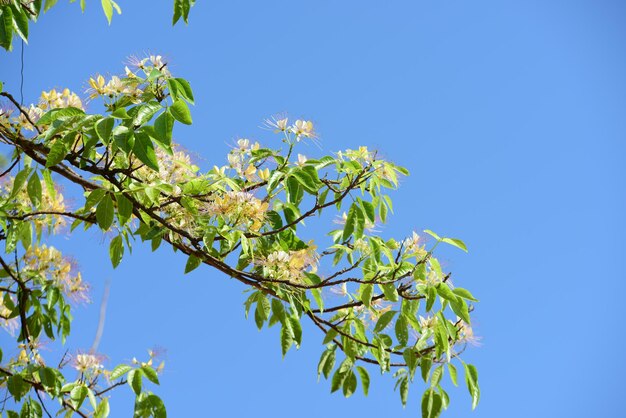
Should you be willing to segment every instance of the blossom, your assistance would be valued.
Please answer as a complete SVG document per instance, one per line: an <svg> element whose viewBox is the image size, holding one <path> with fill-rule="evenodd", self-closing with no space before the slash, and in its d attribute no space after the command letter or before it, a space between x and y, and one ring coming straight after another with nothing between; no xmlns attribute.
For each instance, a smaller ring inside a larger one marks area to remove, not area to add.
<svg viewBox="0 0 626 418"><path fill-rule="evenodd" d="M458 341L463 343L467 343L471 345L478 346L480 345L480 341L481 337L475 336L474 332L471 326L462 320L458 326L459 329L458 334Z"/></svg>
<svg viewBox="0 0 626 418"><path fill-rule="evenodd" d="M200 209L211 216L222 216L226 221L231 222L236 226L243 226L247 227L252 231L259 231L264 222L266 212L269 206L267 202L264 202L247 192L242 192L230 191L218 196Z"/></svg>
<svg viewBox="0 0 626 418"><path fill-rule="evenodd" d="M307 160L308 160L306 156L298 153L296 165L300 167L304 166L305 165Z"/></svg>
<svg viewBox="0 0 626 418"><path fill-rule="evenodd" d="M408 238L403 241L403 245L407 253L414 255L419 259L421 259L427 255L427 252L424 245L420 245L421 243L421 237L413 230L412 237Z"/></svg>
<svg viewBox="0 0 626 418"><path fill-rule="evenodd" d="M24 254L24 269L44 276L46 280L51 280L66 295L76 302L89 302L88 294L89 288L88 284L83 281L80 272L75 272L75 267L73 262L67 258L63 257L60 251L53 247L44 245L38 246L32 244Z"/></svg>
<svg viewBox="0 0 626 418"><path fill-rule="evenodd" d="M301 250L291 251L287 252L283 250L278 250L271 253L263 260L257 262L262 266L264 275L274 279L282 280L282 281L299 283L303 282L305 272L309 269L309 273L317 270L317 262L319 258L317 255L315 246L311 245L309 247Z"/></svg>
<svg viewBox="0 0 626 418"><path fill-rule="evenodd" d="M85 374L89 373L100 374L103 370L103 366L101 363L101 357L93 354L77 354L73 359L72 366L78 371Z"/></svg>
<svg viewBox="0 0 626 418"><path fill-rule="evenodd" d="M44 110L31 104L29 108L26 111L28 119L24 114L20 112L18 119L18 123L20 127L29 131L35 130L35 127L31 124L31 120L34 124L44 115Z"/></svg>
<svg viewBox="0 0 626 418"><path fill-rule="evenodd" d="M288 127L288 118L279 116L272 116L272 117L264 120L264 124L266 128L273 129L274 133L285 132Z"/></svg>
<svg viewBox="0 0 626 418"><path fill-rule="evenodd" d="M296 120L294 124L292 125L291 130L297 137L317 138L317 134L315 133L314 128L312 121Z"/></svg>
<svg viewBox="0 0 626 418"><path fill-rule="evenodd" d="M17 317L10 318L12 310L7 307L4 303L5 294L2 292L0 292L0 326L4 328L12 337L19 326L19 318Z"/></svg>
<svg viewBox="0 0 626 418"><path fill-rule="evenodd" d="M198 170L198 166L194 165L189 154L181 147L173 143L173 150L171 154L158 147L154 150L159 166L159 172L155 171L143 165L137 172L137 176L149 183L158 182L175 185L196 177L196 173Z"/></svg>
<svg viewBox="0 0 626 418"><path fill-rule="evenodd" d="M125 87L121 80L118 76L113 76L104 88L104 93L107 94L112 95L122 93L127 91L128 90L126 86Z"/></svg>
<svg viewBox="0 0 626 418"><path fill-rule="evenodd" d="M42 92L40 99L39 108L46 111L51 109L73 107L83 110L85 109L79 96L67 89L65 89L60 93L53 89L51 90Z"/></svg>
<svg viewBox="0 0 626 418"><path fill-rule="evenodd" d="M252 155L252 151L258 150L260 148L260 144L256 141L253 145L249 139L242 138L237 140L237 146L233 147L227 156L228 163L237 173L240 176L251 182L256 181L257 177L255 174L257 170L256 166L247 163Z"/></svg>
<svg viewBox="0 0 626 418"><path fill-rule="evenodd" d="M59 213L65 212L66 208L63 195L56 188L51 190L47 187L43 187L42 190L41 200L39 204L38 210L42 212ZM51 232L55 232L60 228L66 224L66 219L61 215L48 214L32 216L28 219L38 228L47 226ZM22 212L32 212L32 204L27 189L23 186L14 198L16 203L22 206L18 209ZM10 177L0 185L3 191L7 196L11 193L15 179Z"/></svg>
<svg viewBox="0 0 626 418"><path fill-rule="evenodd" d="M348 149L342 152L342 151L337 152L338 159L346 159L354 161L369 163L374 161L375 152L370 151L366 146L362 146L357 150Z"/></svg>
<svg viewBox="0 0 626 418"><path fill-rule="evenodd" d="M438 320L436 316L428 316L424 317L420 315L419 318L419 323L423 330L430 330L434 331L435 328Z"/></svg>

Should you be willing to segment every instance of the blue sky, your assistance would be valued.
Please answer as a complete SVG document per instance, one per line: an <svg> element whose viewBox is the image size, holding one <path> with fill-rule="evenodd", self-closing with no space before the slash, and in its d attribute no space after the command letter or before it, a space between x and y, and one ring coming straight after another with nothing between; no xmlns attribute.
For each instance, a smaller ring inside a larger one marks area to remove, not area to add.
<svg viewBox="0 0 626 418"><path fill-rule="evenodd" d="M383 231L400 237L426 228L467 241L470 254L448 249L439 254L459 285L469 288L481 299L474 316L476 332L483 337L481 347L468 350L466 358L478 366L483 400L473 413L466 389L451 390L452 404L445 416L506 417L622 417L621 393L626 365L622 322L625 290L625 227L626 53L625 3L605 0L451 1L201 1L193 8L189 26L170 27L170 1L119 0L123 12L108 28L98 3L91 0L83 17L77 4L60 4L33 26L25 55L25 99L32 102L43 88L66 87L83 92L90 74L119 74L128 56L159 52L170 61L173 73L189 79L195 91L194 126L177 129L176 140L197 154L201 166L223 165L230 144L240 136L267 142L277 139L258 128L264 118L281 111L316 121L325 153L365 145L412 171L394 195L395 215ZM253 322L244 320L242 286L205 267L183 277L184 258L163 249L154 254L140 244L115 272L111 269L101 234L90 232L57 238L57 244L78 259L98 301L106 279L112 282L106 327L100 350L108 354L112 364L129 359L155 345L167 348L167 364L159 392L166 402L170 416L344 416L419 416L419 394L416 386L404 411L389 376L375 376L369 397L330 395L327 382L316 383L315 369L322 347L319 333L307 327L303 347L281 359L277 329L259 333ZM75 332L69 342L71 348L89 348L96 330L98 303L76 310ZM0 76L9 92L19 90L19 55L0 53ZM114 401L115 416L130 416L130 398ZM313 146L304 153L321 152Z"/></svg>

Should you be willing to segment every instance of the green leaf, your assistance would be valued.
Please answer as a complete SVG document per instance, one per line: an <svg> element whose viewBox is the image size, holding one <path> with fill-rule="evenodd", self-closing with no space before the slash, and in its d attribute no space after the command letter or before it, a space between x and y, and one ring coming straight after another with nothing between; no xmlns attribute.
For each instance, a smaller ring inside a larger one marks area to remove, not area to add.
<svg viewBox="0 0 626 418"><path fill-rule="evenodd" d="M133 148L133 152L139 159L142 162L147 166L155 171L159 172L159 167L155 152L154 147L150 138L148 135L142 132L136 132L135 137L135 142Z"/></svg>
<svg viewBox="0 0 626 418"><path fill-rule="evenodd" d="M137 397L135 405L135 411L134 416L138 418L139 417L143 417L166 418L167 415L165 406L162 400L157 396L151 393L144 393Z"/></svg>
<svg viewBox="0 0 626 418"><path fill-rule="evenodd" d="M11 9L8 7L0 8L0 44L5 50L9 51L12 49L13 29L13 19Z"/></svg>
<svg viewBox="0 0 626 418"><path fill-rule="evenodd" d="M105 231L109 229L113 222L114 214L114 210L113 201L110 195L106 193L98 205L96 209L96 219L101 229Z"/></svg>
<svg viewBox="0 0 626 418"><path fill-rule="evenodd" d="M9 199L11 199L16 196L20 191L25 183L30 173L30 168L26 167L18 173L15 177L13 184L13 186Z"/></svg>
<svg viewBox="0 0 626 418"><path fill-rule="evenodd" d="M317 194L319 187L318 183L316 183L315 179L310 176L309 174L302 170L296 169L291 174L303 187L307 192L314 195Z"/></svg>
<svg viewBox="0 0 626 418"><path fill-rule="evenodd" d="M14 26L14 28L20 37L27 43L29 27L28 18L25 11L12 6L12 15Z"/></svg>
<svg viewBox="0 0 626 418"><path fill-rule="evenodd" d="M452 245L466 252L468 252L468 250L465 244L462 240L458 239L450 238L443 238L441 241L448 244Z"/></svg>
<svg viewBox="0 0 626 418"><path fill-rule="evenodd" d="M121 364L117 366L111 371L111 372L109 376L109 380L112 381L116 380L123 376L127 373L134 369L130 366L125 364Z"/></svg>
<svg viewBox="0 0 626 418"><path fill-rule="evenodd" d="M109 253L112 264L115 269L120 263L123 257L124 251L124 247L122 237L120 234L111 240L110 244Z"/></svg>
<svg viewBox="0 0 626 418"><path fill-rule="evenodd" d="M399 300L398 297L398 293L396 288L393 283L388 283L386 284L381 284L380 286L383 291L384 294L386 299L392 302L396 302Z"/></svg>
<svg viewBox="0 0 626 418"><path fill-rule="evenodd" d="M346 398L350 397L356 390L357 384L357 380L356 376L352 370L350 370L347 374L343 382L342 389L343 387L343 393Z"/></svg>
<svg viewBox="0 0 626 418"><path fill-rule="evenodd" d="M468 324L471 324L470 319L468 306L465 300L459 298L455 301L450 301L450 306L456 315L460 317L464 321Z"/></svg>
<svg viewBox="0 0 626 418"><path fill-rule="evenodd" d="M201 259L193 255L190 255L187 261L185 268L185 274L186 274L194 270L202 263Z"/></svg>
<svg viewBox="0 0 626 418"><path fill-rule="evenodd" d="M443 374L443 365L441 365L436 368L433 371L431 375L431 381L430 386L434 388L438 386L442 378Z"/></svg>
<svg viewBox="0 0 626 418"><path fill-rule="evenodd" d="M111 24L113 13L113 6L111 2L111 0L101 0L102 7L105 15L107 19L109 25Z"/></svg>
<svg viewBox="0 0 626 418"><path fill-rule="evenodd" d="M299 318L290 315L288 319L291 324L291 327L294 338L294 342L296 343L297 348L299 348L301 344L302 338L302 329L301 324Z"/></svg>
<svg viewBox="0 0 626 418"><path fill-rule="evenodd" d="M334 367L335 359L335 346L324 351L321 356L318 365L318 382L320 375L324 374L324 377L327 378L330 371Z"/></svg>
<svg viewBox="0 0 626 418"><path fill-rule="evenodd" d="M281 328L280 333L281 347L283 359L286 354L291 346L293 342L293 337L290 325L286 325L286 323L284 323Z"/></svg>
<svg viewBox="0 0 626 418"><path fill-rule="evenodd" d="M103 397L95 412L94 418L107 418L110 412L110 409L108 401L108 398L104 397Z"/></svg>
<svg viewBox="0 0 626 418"><path fill-rule="evenodd" d="M429 387L424 393L421 406L423 418L437 418L441 414L443 405L441 396L433 389Z"/></svg>
<svg viewBox="0 0 626 418"><path fill-rule="evenodd" d="M409 385L409 381L407 377L406 376L400 379L400 391L401 401L403 406L406 406L408 399Z"/></svg>
<svg viewBox="0 0 626 418"><path fill-rule="evenodd" d="M379 333L384 330L391 321L397 312L392 310L393 311L388 311L382 314L378 320L373 330L374 333Z"/></svg>
<svg viewBox="0 0 626 418"><path fill-rule="evenodd" d="M136 108L136 113L133 120L133 125L137 127L141 126L150 120L158 110L162 109L162 105L155 101L150 101L150 102L139 105Z"/></svg>
<svg viewBox="0 0 626 418"><path fill-rule="evenodd" d="M152 367L148 366L141 366L143 367L141 369L143 373L148 379L149 380L155 384L159 385L159 381L157 373Z"/></svg>
<svg viewBox="0 0 626 418"><path fill-rule="evenodd" d="M186 103L182 100L176 100L169 109L173 117L178 121L184 124L188 125L192 125L192 119L190 111Z"/></svg>
<svg viewBox="0 0 626 418"><path fill-rule="evenodd" d="M361 287L360 298L362 302L365 307L370 308L371 306L371 302L373 291L373 285L371 284L362 284Z"/></svg>
<svg viewBox="0 0 626 418"><path fill-rule="evenodd" d="M137 396L142 392L142 377L143 373L141 369L134 369L128 372L127 381L129 385Z"/></svg>
<svg viewBox="0 0 626 418"><path fill-rule="evenodd" d="M424 230L424 232L430 235L438 241L441 241L442 239L441 237L432 231L430 230Z"/></svg>
<svg viewBox="0 0 626 418"><path fill-rule="evenodd" d="M122 194L117 192L116 197L118 212L118 217L120 225L125 225L128 221L132 215L133 206L131 201Z"/></svg>
<svg viewBox="0 0 626 418"><path fill-rule="evenodd" d="M157 117L154 123L154 127L156 136L158 141L168 146L172 145L171 144L173 127L174 125L174 118L171 113L166 111Z"/></svg>
<svg viewBox="0 0 626 418"><path fill-rule="evenodd" d="M44 12L46 12L57 3L58 0L45 0Z"/></svg>
<svg viewBox="0 0 626 418"><path fill-rule="evenodd" d="M450 288L446 283L441 283L437 285L436 290L439 296L443 297L442 298L452 302L456 302L459 298L458 297Z"/></svg>
<svg viewBox="0 0 626 418"><path fill-rule="evenodd" d="M333 341L333 340L338 334L338 332L333 328L329 328L328 331L327 331L322 343L325 344L327 344Z"/></svg>
<svg viewBox="0 0 626 418"><path fill-rule="evenodd" d="M336 370L332 378L331 383L331 393L335 392L341 388L344 380L345 380L347 374L346 372L342 372L340 369Z"/></svg>
<svg viewBox="0 0 626 418"><path fill-rule="evenodd" d="M171 80L175 80L177 82L179 89L179 95L186 99L189 103L194 104L194 98L192 90L190 85L188 81L182 78L175 78Z"/></svg>
<svg viewBox="0 0 626 418"><path fill-rule="evenodd" d="M40 179L36 171L30 178L27 185L27 191L30 199L34 206L38 208L41 203L42 197L42 187Z"/></svg>
<svg viewBox="0 0 626 418"><path fill-rule="evenodd" d="M418 360L417 354L414 348L410 347L405 349L403 353L403 357L406 363L409 370L409 375L411 380L413 380L415 372L417 368Z"/></svg>
<svg viewBox="0 0 626 418"><path fill-rule="evenodd" d="M30 390L30 386L25 383L21 375L17 374L9 377L7 381L7 388L9 392L15 399L18 403L24 395Z"/></svg>
<svg viewBox="0 0 626 418"><path fill-rule="evenodd" d="M447 365L452 383L456 386L458 386L457 370L456 368L452 363L448 363Z"/></svg>
<svg viewBox="0 0 626 418"><path fill-rule="evenodd" d="M48 168L53 166L61 162L65 157L69 151L68 147L65 142L61 139L57 139L53 144L50 149L48 155L45 166Z"/></svg>
<svg viewBox="0 0 626 418"><path fill-rule="evenodd" d="M87 210L91 209L93 207L100 202L106 193L107 192L103 189L96 189L89 193L88 195L85 202L84 209Z"/></svg>
<svg viewBox="0 0 626 418"><path fill-rule="evenodd" d="M109 144L112 131L116 120L112 117L106 117L96 122L94 126L97 135L104 144Z"/></svg>
<svg viewBox="0 0 626 418"><path fill-rule="evenodd" d="M111 113L111 116L117 119L130 119L131 117L128 113L125 107L120 107L116 109Z"/></svg>
<svg viewBox="0 0 626 418"><path fill-rule="evenodd" d="M81 384L74 387L70 392L70 398L77 409L81 406L88 394L88 388L85 386Z"/></svg>
<svg viewBox="0 0 626 418"><path fill-rule="evenodd" d="M421 357L420 362L421 375L425 383L426 381L427 383L429 373L433 363L431 358L427 357Z"/></svg>
<svg viewBox="0 0 626 418"><path fill-rule="evenodd" d="M367 371L364 367L360 366L357 366L356 368L360 376L362 385L363 392L365 396L368 396L370 381L369 375Z"/></svg>
<svg viewBox="0 0 626 418"><path fill-rule="evenodd" d="M472 409L475 409L478 404L480 397L480 391L478 383L478 375L476 367L470 364L464 364L465 376L466 384L472 398Z"/></svg>
<svg viewBox="0 0 626 418"><path fill-rule="evenodd" d="M125 126L119 125L113 129L112 134L114 142L120 149L126 153L130 152L132 148L134 141L134 133Z"/></svg>
<svg viewBox="0 0 626 418"><path fill-rule="evenodd" d="M374 205L370 202L359 199L360 202L364 212L370 222L374 223L376 219L375 216L375 210Z"/></svg>
<svg viewBox="0 0 626 418"><path fill-rule="evenodd" d="M41 405L36 401L30 399L23 404L20 413L20 418L41 418L43 413Z"/></svg>
<svg viewBox="0 0 626 418"><path fill-rule="evenodd" d="M348 212L346 220L343 231L342 241L347 241L354 231L357 208L357 206L353 203L350 208Z"/></svg>
<svg viewBox="0 0 626 418"><path fill-rule="evenodd" d="M68 107L64 108L58 108L52 109L46 113L38 120L37 125L48 125L57 120L63 120L71 118L75 116L80 116L85 115L85 112L81 109L74 107Z"/></svg>
<svg viewBox="0 0 626 418"><path fill-rule="evenodd" d="M403 346L407 346L409 337L408 330L408 323L404 315L400 315L396 321L395 326L395 332L398 342Z"/></svg>
<svg viewBox="0 0 626 418"><path fill-rule="evenodd" d="M453 289L453 293L465 299L466 299L477 302L479 301L467 290L463 288L457 287Z"/></svg>

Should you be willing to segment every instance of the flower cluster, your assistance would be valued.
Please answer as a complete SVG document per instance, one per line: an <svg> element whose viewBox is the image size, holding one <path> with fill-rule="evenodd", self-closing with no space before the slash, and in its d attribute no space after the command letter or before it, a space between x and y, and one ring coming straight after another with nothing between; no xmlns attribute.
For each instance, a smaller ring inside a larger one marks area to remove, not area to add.
<svg viewBox="0 0 626 418"><path fill-rule="evenodd" d="M249 139L239 139L237 142L237 146L232 149L227 156L230 167L234 169L239 176L246 179L251 182L257 180L257 169L253 164L249 164L248 162L254 150L258 150L260 146L258 142L251 144Z"/></svg>
<svg viewBox="0 0 626 418"><path fill-rule="evenodd" d="M55 189L51 192L47 187L42 187L41 200L37 209L38 212L47 212L45 214L28 217L33 223L37 230L41 230L46 225L51 232L56 232L67 223L65 217L61 215L66 209L64 198L60 191ZM23 186L14 198L14 203L18 205L18 212L25 213L32 213L32 203L26 188ZM14 178L10 177L1 186L3 195L6 196L10 194L14 186Z"/></svg>
<svg viewBox="0 0 626 418"><path fill-rule="evenodd" d="M312 245L307 248L300 250L287 252L282 250L275 251L271 253L263 260L258 263L262 266L264 276L274 279L298 283L303 282L304 274L306 271L313 273L317 270L318 257L315 246Z"/></svg>
<svg viewBox="0 0 626 418"><path fill-rule="evenodd" d="M48 110L71 107L85 110L82 101L78 95L66 88L60 92L54 89L42 92L39 103L36 105L31 104L24 112L29 116L27 117L21 112L12 121L17 124L19 128L32 131L36 128L31 123L36 123ZM3 125L8 120L11 113L3 110L0 114L0 118L4 120Z"/></svg>
<svg viewBox="0 0 626 418"><path fill-rule="evenodd" d="M33 245L29 247L24 256L25 271L27 271L44 275L46 280L51 280L69 297L73 300L79 302L89 302L88 294L89 286L82 279L81 272L76 272L72 262L62 256L61 252L51 246L49 247L45 245L39 246Z"/></svg>
<svg viewBox="0 0 626 418"><path fill-rule="evenodd" d="M167 76L171 75L167 67L167 61L166 63L161 55L151 55L143 59L131 58L131 64L142 70L147 74L154 68L158 70L163 74ZM126 66L126 70L127 76L131 71Z"/></svg>
<svg viewBox="0 0 626 418"><path fill-rule="evenodd" d="M92 354L88 354L81 353L73 357L72 365L75 369L81 373L86 374L92 374L97 375L103 372L102 360L99 356Z"/></svg>
<svg viewBox="0 0 626 418"><path fill-rule="evenodd" d="M245 192L228 191L221 196L216 197L211 201L202 207L200 211L212 216L217 216L221 217L227 222L232 223L232 227L241 226L246 227L251 231L258 232L263 225L265 220L265 215L269 205L265 202L255 197L251 193Z"/></svg>
<svg viewBox="0 0 626 418"><path fill-rule="evenodd" d="M11 318L12 310L7 307L4 302L4 298L8 296L4 293L0 291L0 326L6 330L9 334L13 335L15 331L19 325L19 321L18 317Z"/></svg>
<svg viewBox="0 0 626 418"><path fill-rule="evenodd" d="M407 254L413 255L419 260L423 259L427 254L427 252L420 236L414 231L411 236L403 241L403 246Z"/></svg>
<svg viewBox="0 0 626 418"><path fill-rule="evenodd" d="M366 146L362 146L357 150L353 150L349 149L342 151L337 152L337 157L342 160L346 160L357 161L366 163L370 163L374 161L375 156L375 152L371 151L370 152Z"/></svg>
<svg viewBox="0 0 626 418"><path fill-rule="evenodd" d="M462 343L467 343L471 345L478 346L480 345L480 341L481 337L476 336L471 326L462 320L459 325L458 341Z"/></svg>
<svg viewBox="0 0 626 418"><path fill-rule="evenodd" d="M133 103L140 103L143 90L138 86L139 80L135 77L129 77L121 79L117 76L112 76L108 83L102 75L98 75L95 78L91 77L88 81L90 87L87 91L89 94L89 99L93 99L102 96L112 98L121 94L128 95Z"/></svg>
<svg viewBox="0 0 626 418"><path fill-rule="evenodd" d="M318 137L312 121L304 120L297 120L290 126L289 123L288 118L272 117L264 121L264 125L268 128L273 130L276 134L282 132L288 135L291 134L295 135L296 141L300 141L303 138L307 138L314 139Z"/></svg>
<svg viewBox="0 0 626 418"><path fill-rule="evenodd" d="M45 111L53 109L72 107L84 110L83 104L80 98L77 94L70 91L69 89L65 88L60 94L54 89L47 92L42 92L38 107Z"/></svg>
<svg viewBox="0 0 626 418"><path fill-rule="evenodd" d="M127 67L125 67L125 77L113 76L107 81L103 75L97 75L88 80L89 87L86 92L89 93L89 99L94 99L98 97L116 98L120 95L124 95L128 97L132 103L136 104L141 103L144 92L142 85L146 80L145 80ZM143 59L131 58L132 65L143 72L145 76L149 78L153 70L159 71L161 75L167 78L172 77L165 63L160 55L155 56L151 56Z"/></svg>
<svg viewBox="0 0 626 418"><path fill-rule="evenodd" d="M190 155L183 150L183 148L173 143L172 149L172 153L168 153L158 146L155 150L156 157L159 165L159 171L157 172L145 166L143 166L136 171L136 176L148 183L160 182L166 184L176 185L194 178L199 168L192 163ZM137 159L136 164L142 164Z"/></svg>

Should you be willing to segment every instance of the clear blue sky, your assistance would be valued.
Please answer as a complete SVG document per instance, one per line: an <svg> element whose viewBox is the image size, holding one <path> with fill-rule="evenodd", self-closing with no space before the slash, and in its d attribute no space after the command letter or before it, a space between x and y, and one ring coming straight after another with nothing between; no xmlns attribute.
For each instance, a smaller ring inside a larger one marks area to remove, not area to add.
<svg viewBox="0 0 626 418"><path fill-rule="evenodd" d="M276 1L200 1L192 11L190 25L170 28L171 1L119 0L124 12L108 28L97 1L90 1L83 17L77 4L60 4L32 27L30 45L25 48L25 98L33 101L42 89L66 86L82 92L90 74L117 74L128 56L150 52L166 55L175 74L188 78L195 90L194 126L178 128L175 139L198 154L201 165L224 164L229 143L241 136L268 142L275 138L257 128L265 117L281 111L315 120L326 152L367 145L413 172L394 195L396 212L384 233L400 236L426 228L467 241L471 253L448 250L440 254L457 282L482 299L475 312L476 332L483 337L482 347L469 350L466 358L478 366L483 396L479 408L471 414L467 389L451 390L452 404L447 417L622 417L626 357L622 352L625 281L626 91L626 3L606 0L448 1ZM259 333L253 322L244 320L240 285L205 267L183 277L184 258L163 249L154 255L140 245L117 271L112 271L100 233L91 232L58 238L57 244L78 259L98 301L106 278L113 280L102 351L109 354L111 366L156 345L167 348L167 363L160 390L171 416L259 416L264 417L419 416L419 393L415 389L404 412L388 375L374 379L369 398L330 395L327 382L316 383L315 370L321 348L321 336L309 326L302 349L281 359L277 330ZM78 308L70 348L89 348L96 328L98 303ZM18 91L18 53L0 54L0 76L8 90ZM114 416L131 416L129 398L117 401Z"/></svg>

